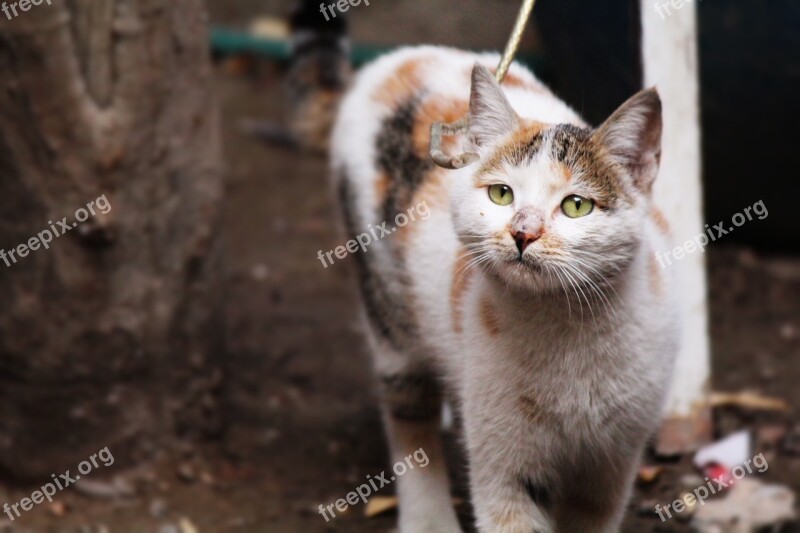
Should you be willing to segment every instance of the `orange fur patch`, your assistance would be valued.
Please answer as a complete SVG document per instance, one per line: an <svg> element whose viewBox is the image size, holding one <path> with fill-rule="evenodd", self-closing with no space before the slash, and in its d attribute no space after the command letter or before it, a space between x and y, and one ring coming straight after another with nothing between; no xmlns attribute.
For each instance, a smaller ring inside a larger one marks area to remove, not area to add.
<svg viewBox="0 0 800 533"><path fill-rule="evenodd" d="M515 153L531 139L545 130L551 125L545 123L536 121L526 120L520 126L512 135L510 139L491 156L481 167L476 176L486 173L499 170L504 160ZM485 185L481 183L475 185L480 187Z"/></svg>
<svg viewBox="0 0 800 533"><path fill-rule="evenodd" d="M491 336L496 336L501 332L500 323L496 310L491 302L487 297L481 298L479 311L482 324Z"/></svg>
<svg viewBox="0 0 800 533"><path fill-rule="evenodd" d="M471 269L466 269L470 258L465 249L461 249L454 264L450 299L452 314L453 330L457 333L463 332L463 326L462 322L463 318L462 302L465 291L469 283Z"/></svg>
<svg viewBox="0 0 800 533"><path fill-rule="evenodd" d="M669 236L671 233L671 229L669 223L666 218L662 211L655 207L654 206L651 212L651 216L656 226L664 235Z"/></svg>
<svg viewBox="0 0 800 533"><path fill-rule="evenodd" d="M538 241L546 248L544 249L562 251L564 248L564 242L552 233L548 231L546 226L544 232Z"/></svg>
<svg viewBox="0 0 800 533"><path fill-rule="evenodd" d="M391 182L391 178L386 173L382 173L378 175L374 181L376 198L376 205L378 206L382 205L386 198Z"/></svg>
<svg viewBox="0 0 800 533"><path fill-rule="evenodd" d="M424 67L431 63L432 58L414 58L407 61L400 65L394 73L388 77L375 91L372 96L373 100L383 103L394 109L404 103L410 98L420 92L424 85L422 73Z"/></svg>
<svg viewBox="0 0 800 533"><path fill-rule="evenodd" d="M548 93L546 87L532 80L524 78L508 72L505 77L501 85L510 87L523 89L534 92L541 93Z"/></svg>
<svg viewBox="0 0 800 533"><path fill-rule="evenodd" d="M571 167L561 162L557 162L555 166L558 172L559 172L563 175L565 182L569 183L572 179L573 175L573 171Z"/></svg>
<svg viewBox="0 0 800 533"><path fill-rule="evenodd" d="M541 417L543 413L538 401L533 397L525 395L520 395L518 399L519 403L519 408L528 422L536 422Z"/></svg>
<svg viewBox="0 0 800 533"><path fill-rule="evenodd" d="M649 285L652 292L660 297L663 293L663 283L661 269L660 265L654 253L650 255L649 270Z"/></svg>
<svg viewBox="0 0 800 533"><path fill-rule="evenodd" d="M549 93L549 90L543 85L534 79L524 76L510 70L506 74L500 86L522 89L538 93ZM472 68L466 71L467 80L471 79ZM489 70L493 75L496 75L497 67L490 67Z"/></svg>
<svg viewBox="0 0 800 533"><path fill-rule="evenodd" d="M415 122L412 135L413 144L416 153L419 157L428 158L430 150L430 129L433 123L437 122L450 123L458 121L468 113L469 105L466 100L460 100L444 99L440 97L433 97L425 100L420 107L415 118ZM453 150L456 139L452 136L443 136L442 149L447 153Z"/></svg>

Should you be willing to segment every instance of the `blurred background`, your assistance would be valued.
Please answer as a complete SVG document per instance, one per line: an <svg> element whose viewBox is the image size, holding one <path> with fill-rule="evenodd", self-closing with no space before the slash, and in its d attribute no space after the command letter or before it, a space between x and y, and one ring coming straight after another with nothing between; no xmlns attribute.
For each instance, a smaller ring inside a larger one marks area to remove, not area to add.
<svg viewBox="0 0 800 533"><path fill-rule="evenodd" d="M243 123L287 123L287 19L292 4L278 0L52 0L10 19L0 14L0 249L9 250L104 193L113 209L9 268L0 262L0 504L17 502L57 475L108 446L116 461L13 521L0 513L0 531L216 532L389 531L396 527L393 509L368 517L358 505L327 524L317 511L389 466L367 352L358 329L358 301L352 260L322 270L316 255L341 243L325 158L249 135ZM770 468L757 480L800 494L800 213L793 203L799 192L795 155L800 114L800 5L790 0L702 0L684 8L698 10L706 222L714 225L762 199L770 216L749 222L707 250L714 392L752 393L772 402L731 402L714 410L714 439L749 430L752 455L764 453ZM519 54L555 91L596 125L642 85L637 2L539 0ZM502 49L519 7L518 0L372 0L347 12L357 63L397 46L428 43L478 50ZM690 531L690 512L663 524L653 512L704 482L690 455L667 458L647 456L623 531ZM455 491L465 526L470 517L464 465L456 436L450 435ZM775 519L780 531L800 531L800 523Z"/></svg>

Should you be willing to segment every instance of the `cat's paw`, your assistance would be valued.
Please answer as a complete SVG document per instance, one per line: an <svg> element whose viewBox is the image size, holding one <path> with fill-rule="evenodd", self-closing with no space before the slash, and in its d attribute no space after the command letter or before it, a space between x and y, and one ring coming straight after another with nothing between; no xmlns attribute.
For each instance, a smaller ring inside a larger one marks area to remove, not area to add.
<svg viewBox="0 0 800 533"><path fill-rule="evenodd" d="M503 507L502 511L491 516L487 515L478 518L478 530L482 533L554 533L555 528L551 520L535 506L531 505L521 506Z"/></svg>
<svg viewBox="0 0 800 533"><path fill-rule="evenodd" d="M412 517L405 519L401 518L399 526L399 533L462 533L462 530L454 516L445 516L440 515L436 516Z"/></svg>

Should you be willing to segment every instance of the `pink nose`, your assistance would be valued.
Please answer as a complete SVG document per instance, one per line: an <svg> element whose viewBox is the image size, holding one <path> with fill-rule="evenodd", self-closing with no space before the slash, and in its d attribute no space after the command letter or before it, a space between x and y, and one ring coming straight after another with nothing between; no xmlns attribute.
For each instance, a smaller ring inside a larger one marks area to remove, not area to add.
<svg viewBox="0 0 800 533"><path fill-rule="evenodd" d="M527 247L541 237L544 231L544 217L540 211L531 206L527 206L520 209L514 216L511 221L510 230L511 235L515 242L521 257Z"/></svg>
<svg viewBox="0 0 800 533"><path fill-rule="evenodd" d="M523 254L526 248L540 238L542 234L541 230L533 232L519 231L512 232L512 237L514 238L515 242L521 256Z"/></svg>

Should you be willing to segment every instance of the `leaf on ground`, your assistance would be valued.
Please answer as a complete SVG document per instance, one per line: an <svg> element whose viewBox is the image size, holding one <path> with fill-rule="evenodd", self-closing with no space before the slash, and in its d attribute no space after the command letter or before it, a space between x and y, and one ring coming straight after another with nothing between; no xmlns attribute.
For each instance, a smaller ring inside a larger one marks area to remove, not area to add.
<svg viewBox="0 0 800 533"><path fill-rule="evenodd" d="M640 467L637 478L640 483L645 484L650 484L657 480L657 479L663 471L663 467L648 465Z"/></svg>
<svg viewBox="0 0 800 533"><path fill-rule="evenodd" d="M364 512L366 517L371 518L397 508L398 504L398 500L396 496L376 496L369 499Z"/></svg>
<svg viewBox="0 0 800 533"><path fill-rule="evenodd" d="M753 392L746 391L737 393L712 393L711 398L711 405L714 407L727 407L729 406L755 410L788 412L790 409L788 404L784 399L763 396Z"/></svg>
<svg viewBox="0 0 800 533"><path fill-rule="evenodd" d="M375 496L370 499L365 508L364 514L367 518L371 518L398 508L398 500L396 496ZM462 505L465 502L459 498L453 498L452 501L454 506Z"/></svg>

